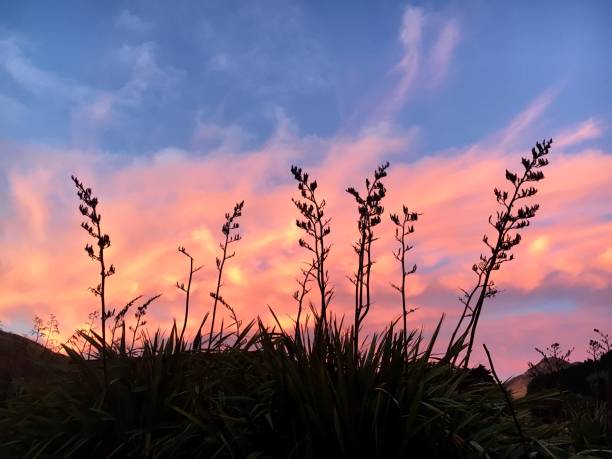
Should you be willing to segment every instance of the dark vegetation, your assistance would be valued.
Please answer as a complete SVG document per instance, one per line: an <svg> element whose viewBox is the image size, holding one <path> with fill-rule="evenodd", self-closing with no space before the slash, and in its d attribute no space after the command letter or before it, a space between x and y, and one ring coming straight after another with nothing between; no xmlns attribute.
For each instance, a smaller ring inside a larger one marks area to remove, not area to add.
<svg viewBox="0 0 612 459"><path fill-rule="evenodd" d="M594 328L599 337L590 340L588 349L591 353L591 358L586 361L570 364L569 359L573 349L561 352L559 343L554 343L545 351L535 349L544 357L538 366L529 365L532 370L537 368L528 386L528 394L537 394L553 391L558 393L556 400L551 400L547 405L535 408L531 411L536 417L545 422L563 422L568 425L572 440L578 449L596 448L600 445L612 445L612 376L612 352L608 335Z"/></svg>
<svg viewBox="0 0 612 459"><path fill-rule="evenodd" d="M482 237L487 251L473 267L476 277L475 287L464 291L463 310L444 354L434 354L444 316L429 338L408 329L407 276L417 268L406 260L417 215L404 206L402 215L390 214L399 248L394 254L401 267L399 284L392 285L401 295L399 318L379 333L365 338L359 333L371 307L372 245L379 237L374 233L384 214L386 163L376 169L373 180L366 179L363 193L348 187L357 204L356 269L349 278L355 287L354 318L349 325L328 310L335 292L325 265L332 251L328 241L331 219L325 213L325 200L317 194L317 182L299 167L291 167L301 197L293 199L300 216L296 224L305 234L298 242L308 255L293 296L298 306L294 330L285 330L278 319L272 328L257 318L243 326L229 302L221 296L224 266L234 256L243 201L225 215L211 307L191 339L186 333L193 277L199 269L185 247L178 250L190 262L187 283L176 283L185 294L184 316L172 328L169 336L147 332L146 311L159 295L144 300L140 295L116 311L106 304L107 279L116 272L105 258L112 239L103 231L98 199L73 176L85 221L81 224L95 243L84 248L99 269L99 284L90 290L100 300L100 310L89 314L90 327L79 331L62 347L66 354L44 387L32 388L11 379L11 390L0 397L0 449L5 457L188 457L283 458L364 457L373 458L412 457L568 457L588 447L593 455L606 446L602 441L585 444L572 435L569 422L544 423L534 410L550 408L559 395L538 393L513 401L494 371L493 361L489 354L491 374L485 367L469 368L478 322L486 300L498 293L493 282L494 273L514 257L510 252L521 240L519 231L527 226L538 210L538 205L522 205L522 200L536 195L534 183L542 179L552 141L538 143L529 157L522 160L522 174L506 172L511 191L494 190L500 209L489 220L495 234ZM219 306L227 310L232 323L217 322Z"/></svg>

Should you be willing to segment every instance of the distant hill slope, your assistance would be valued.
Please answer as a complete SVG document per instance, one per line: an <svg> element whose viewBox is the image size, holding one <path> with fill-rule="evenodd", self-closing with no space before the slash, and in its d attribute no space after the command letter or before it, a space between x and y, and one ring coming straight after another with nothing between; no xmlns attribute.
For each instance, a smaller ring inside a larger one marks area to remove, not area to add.
<svg viewBox="0 0 612 459"><path fill-rule="evenodd" d="M4 399L14 382L20 382L30 384L48 384L48 377L52 375L57 368L68 367L68 357L55 353L41 345L25 337L9 332L0 331L0 400Z"/></svg>
<svg viewBox="0 0 612 459"><path fill-rule="evenodd" d="M546 374L551 372L551 368L564 368L570 365L569 363L560 359L551 358L547 359L543 359L537 364L523 373L510 379L505 383L505 387L509 390L513 398L515 399L524 397L527 393L528 386L535 376L539 374Z"/></svg>

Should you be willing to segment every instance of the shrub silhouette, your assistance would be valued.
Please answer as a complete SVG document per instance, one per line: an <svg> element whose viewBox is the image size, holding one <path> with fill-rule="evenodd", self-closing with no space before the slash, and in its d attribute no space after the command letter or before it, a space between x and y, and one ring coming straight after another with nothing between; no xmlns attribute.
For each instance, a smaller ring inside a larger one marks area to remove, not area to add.
<svg viewBox="0 0 612 459"><path fill-rule="evenodd" d="M612 443L612 378L612 351L608 351L597 359L592 359L562 367L558 367L552 372L540 372L529 382L528 391L529 396L538 396L542 393L550 393L554 391L558 393L556 403L550 403L546 406L532 409L532 414L540 420L566 423L572 442L577 449L586 449L593 450L609 448Z"/></svg>
<svg viewBox="0 0 612 459"><path fill-rule="evenodd" d="M571 348L563 351L559 343L555 342L545 349L544 351L536 347L535 349L542 357L541 364L535 365L530 362L528 364L530 371L535 375L542 373L546 374L549 373L554 373L569 365L570 356L575 348Z"/></svg>

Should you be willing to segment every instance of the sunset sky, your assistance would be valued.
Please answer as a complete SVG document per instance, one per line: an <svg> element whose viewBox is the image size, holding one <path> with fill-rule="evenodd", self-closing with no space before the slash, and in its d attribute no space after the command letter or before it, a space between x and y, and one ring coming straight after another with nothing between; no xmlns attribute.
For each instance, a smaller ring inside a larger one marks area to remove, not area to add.
<svg viewBox="0 0 612 459"><path fill-rule="evenodd" d="M575 347L572 360L584 359L594 326L612 335L612 4L606 1L560 2L379 2L144 2L4 2L0 7L0 318L6 330L28 334L35 315L57 314L64 339L99 305L86 288L97 283L97 268L82 249L86 242L71 174L79 176L100 199L103 223L113 242L107 256L117 269L108 286L111 306L119 308L137 294L163 296L150 307L149 326L168 330L174 317L181 318L184 296L173 284L186 281L188 266L176 247L183 244L204 268L195 275L192 328L210 308L223 215L239 200L245 199L237 256L229 261L222 295L246 321L259 315L270 323L269 304L287 324L297 311L291 294L307 253L298 246L297 211L289 198L299 196L289 168L297 163L316 178L332 219L330 274L336 293L331 309L350 318L352 287L347 278L357 263L350 244L357 238L356 207L346 187L364 188L364 181L382 161L390 161L386 213L400 211L403 203L422 214L416 226L408 262L418 264L418 272L408 278L409 304L418 308L408 322L428 335L443 312L447 313L443 335L447 337L461 311L458 295L475 281L470 268L484 248L481 239L496 208L492 187L504 186L504 169L521 170L520 160L538 140L553 137L553 147L537 199L541 208L514 255L495 280L502 293L486 304L478 334L476 362L483 361L480 343L487 343L504 378L524 371L538 356L534 349L558 341L564 347ZM381 329L402 312L399 295L388 284L399 280L392 224L385 215L374 250L373 305L365 324L368 334Z"/></svg>

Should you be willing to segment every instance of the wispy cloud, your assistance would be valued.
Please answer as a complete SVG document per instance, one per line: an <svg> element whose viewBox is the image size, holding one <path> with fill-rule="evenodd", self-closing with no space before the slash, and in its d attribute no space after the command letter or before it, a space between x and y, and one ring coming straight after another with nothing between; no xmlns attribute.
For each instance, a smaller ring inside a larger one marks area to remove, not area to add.
<svg viewBox="0 0 612 459"><path fill-rule="evenodd" d="M110 125L127 108L139 107L146 100L161 101L170 95L175 94L182 76L181 71L171 66L162 66L158 61L156 43L147 42L136 45L123 45L114 52L115 66L127 69L128 75L127 80L120 86L115 89L99 89L73 79L42 68L27 57L24 45L12 36L0 40L0 69L25 90L37 97L48 97L62 99L72 113L73 132L78 140L90 136L95 137L98 129ZM12 97L10 105L17 111L25 104Z"/></svg>
<svg viewBox="0 0 612 459"><path fill-rule="evenodd" d="M197 148L210 152L239 151L253 139L253 135L244 130L245 129L237 125L224 125L214 122L208 122L198 117L192 136L192 141Z"/></svg>
<svg viewBox="0 0 612 459"><path fill-rule="evenodd" d="M151 30L152 28L152 24L134 13L128 10L123 10L117 17L115 22L116 26L125 30L139 34L142 34Z"/></svg>
<svg viewBox="0 0 612 459"><path fill-rule="evenodd" d="M524 110L515 117L508 126L502 132L496 142L500 142L503 148L509 148L519 140L526 130L533 127L535 123L555 100L560 90L558 85L545 91Z"/></svg>
<svg viewBox="0 0 612 459"><path fill-rule="evenodd" d="M458 20L443 13L426 11L425 8L407 5L403 13L398 35L402 48L401 59L394 65L393 73L399 74L398 80L391 91L384 97L381 107L376 116L381 119L388 119L404 106L408 98L418 87L431 89L440 85L448 74L454 53L461 40L461 33Z"/></svg>
<svg viewBox="0 0 612 459"><path fill-rule="evenodd" d="M461 36L459 25L456 20L450 19L443 25L433 46L429 59L429 63L431 78L430 85L435 86L439 84L448 73L449 66L452 60L454 52L460 42Z"/></svg>
<svg viewBox="0 0 612 459"><path fill-rule="evenodd" d="M128 76L123 85L115 89L92 91L88 97L80 101L73 109L73 135L78 144L95 145L99 134L104 128L116 127L124 123L129 109L139 108L148 101L157 105L177 93L182 75L180 71L172 67L161 66L156 56L156 46L154 42L147 42L137 45L122 45L114 54L117 65L128 69Z"/></svg>
<svg viewBox="0 0 612 459"><path fill-rule="evenodd" d="M163 97L176 90L182 73L173 67L162 67L158 61L155 42L147 42L137 45L124 45L116 53L119 62L131 68L130 78L117 92L117 97L123 105L136 105L140 103L145 93Z"/></svg>
<svg viewBox="0 0 612 459"><path fill-rule="evenodd" d="M89 91L83 86L60 77L54 73L40 68L33 63L25 55L17 39L11 36L0 40L0 68L24 89L32 93L50 92L66 98L77 99Z"/></svg>
<svg viewBox="0 0 612 459"><path fill-rule="evenodd" d="M296 4L286 4L282 3L271 10L254 4L245 4L240 7L238 13L229 20L229 24L214 24L209 21L201 21L200 26L200 33L208 51L206 59L206 69L211 72L219 72L228 76L234 88L246 89L253 95L277 98L289 94L309 94L330 86L331 82L332 67L326 48L322 46L317 37L305 27L302 20L301 7Z"/></svg>
<svg viewBox="0 0 612 459"><path fill-rule="evenodd" d="M418 73L421 56L421 45L424 21L424 12L422 8L408 6L405 10L402 19L402 23L400 28L399 37L403 47L403 55L397 66L401 73L400 81L397 87L397 98L403 99Z"/></svg>
<svg viewBox="0 0 612 459"><path fill-rule="evenodd" d="M581 143L601 137L604 131L604 127L602 123L595 118L589 118L573 128L560 132L556 137L555 145L559 148L563 148L576 145Z"/></svg>

